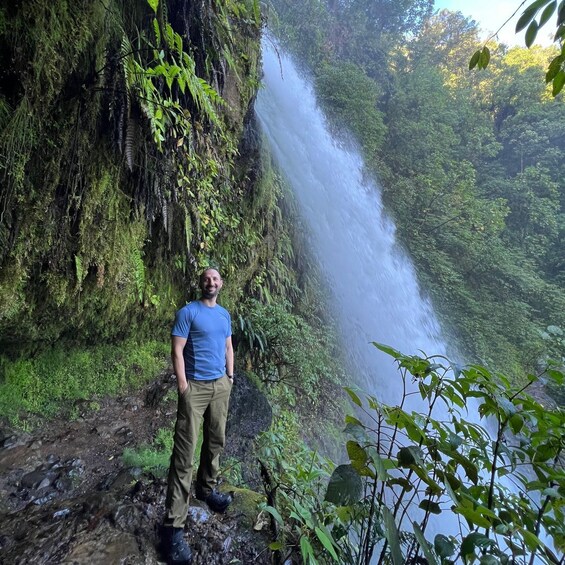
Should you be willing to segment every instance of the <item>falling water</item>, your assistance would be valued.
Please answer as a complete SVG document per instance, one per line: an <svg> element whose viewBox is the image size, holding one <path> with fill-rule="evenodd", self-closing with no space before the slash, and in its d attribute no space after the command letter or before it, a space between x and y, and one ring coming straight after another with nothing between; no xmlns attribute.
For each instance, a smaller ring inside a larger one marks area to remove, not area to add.
<svg viewBox="0 0 565 565"><path fill-rule="evenodd" d="M401 383L398 371L391 359L371 345L372 341L382 342L404 353L445 354L446 347L430 302L422 295L412 263L395 239L395 226L384 211L379 186L363 174L363 161L357 150L332 137L323 114L318 107L312 85L301 74L289 56L275 50L270 42L264 41L263 46L264 88L260 91L256 105L257 114L278 165L290 183L310 231L312 250L328 280L336 315L340 325L343 346L356 373L354 382L387 404L396 404L401 398ZM443 517L441 523L432 524L428 530L456 533L457 528L451 517ZM467 418L478 422L478 413L472 408Z"/></svg>
<svg viewBox="0 0 565 565"><path fill-rule="evenodd" d="M332 138L323 115L317 105L313 88L301 75L291 59L285 54L277 54L270 43L264 42L264 89L259 92L256 110L276 161L291 185L311 234L312 249L328 281L345 351L357 374L354 382L386 403L399 402L400 382L398 373L391 360L372 345L372 341L382 342L404 353L445 354L445 347L441 341L439 325L430 304L423 296L412 264L395 239L395 227L384 211L379 187L375 181L366 178L363 172L363 161L358 151Z"/></svg>

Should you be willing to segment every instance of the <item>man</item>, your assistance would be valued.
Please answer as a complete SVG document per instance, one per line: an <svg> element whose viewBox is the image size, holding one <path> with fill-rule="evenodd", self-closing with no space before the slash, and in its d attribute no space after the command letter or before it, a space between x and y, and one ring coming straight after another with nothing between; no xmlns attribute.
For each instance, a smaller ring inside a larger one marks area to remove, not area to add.
<svg viewBox="0 0 565 565"><path fill-rule="evenodd" d="M173 449L169 471L165 523L167 536L169 559L171 563L191 563L192 551L182 536L188 509L193 467L194 450L198 439L200 425L203 420L203 440L195 488L196 496L199 500L204 500L213 511L224 512L231 501L231 497L215 490L219 468L219 458L225 442L225 431L230 393L233 384L234 358L231 336L231 319L228 311L215 302L224 282L215 268L207 268L200 276L201 299L186 305L177 312L172 332L172 362L177 381L179 397Z"/></svg>

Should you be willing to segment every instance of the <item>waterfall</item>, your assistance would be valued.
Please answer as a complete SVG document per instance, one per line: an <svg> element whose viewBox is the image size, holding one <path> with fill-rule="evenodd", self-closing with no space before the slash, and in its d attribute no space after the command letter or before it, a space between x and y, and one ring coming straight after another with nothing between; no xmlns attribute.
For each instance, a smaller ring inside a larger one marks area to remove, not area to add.
<svg viewBox="0 0 565 565"><path fill-rule="evenodd" d="M379 185L364 175L362 156L352 145L333 138L323 115L317 104L312 85L301 73L288 55L276 51L268 41L263 41L263 87L256 101L256 112L277 164L292 187L302 215L309 229L312 251L327 278L344 349L356 373L353 382L386 404L396 405L403 394L398 368L391 359L372 345L372 341L382 342L406 354L446 355L446 346L432 308L419 286L414 268L409 258L396 241L394 225L384 210ZM453 516L442 514L441 519L431 521L427 533L458 534L458 526ZM475 399L469 399L469 420L480 424ZM417 400L414 396L404 408L418 410ZM439 410L434 411L434 418L442 419L440 402ZM503 479L502 483L512 489L512 483Z"/></svg>
<svg viewBox="0 0 565 565"><path fill-rule="evenodd" d="M277 53L268 41L263 42L264 87L259 93L256 105L256 112L277 163L291 185L306 223L310 230L312 251L327 279L344 350L356 373L355 383L384 402L394 404L400 400L400 378L392 360L373 346L372 341L382 342L404 353L446 354L438 323L428 300L423 297L412 263L395 239L395 226L384 211L379 186L363 174L363 159L356 149L332 138L323 114L318 107L312 85L301 74L289 56Z"/></svg>

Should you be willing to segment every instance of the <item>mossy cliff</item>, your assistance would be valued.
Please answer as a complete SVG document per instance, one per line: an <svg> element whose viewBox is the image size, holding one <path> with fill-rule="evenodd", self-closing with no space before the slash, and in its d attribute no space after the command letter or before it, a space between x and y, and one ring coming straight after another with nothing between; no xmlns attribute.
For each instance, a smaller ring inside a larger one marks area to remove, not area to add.
<svg viewBox="0 0 565 565"><path fill-rule="evenodd" d="M258 85L261 21L258 0L191 1L187 0L56 0L20 0L0 7L0 350L15 357L54 343L87 344L164 335L174 309L189 295L199 269L210 262L220 267L230 281L223 301L232 307L244 293L265 291L265 266L277 259L286 240L279 212L280 192L275 183L259 182L260 156L249 123L249 109Z"/></svg>

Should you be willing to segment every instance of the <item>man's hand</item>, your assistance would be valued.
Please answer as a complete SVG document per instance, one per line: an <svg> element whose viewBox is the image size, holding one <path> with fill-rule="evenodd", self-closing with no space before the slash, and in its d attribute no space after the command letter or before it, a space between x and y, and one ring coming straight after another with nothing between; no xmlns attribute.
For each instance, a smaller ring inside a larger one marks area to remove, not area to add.
<svg viewBox="0 0 565 565"><path fill-rule="evenodd" d="M178 387L179 393L180 395L184 394L184 393L188 387L188 382L187 384L186 378L182 383L179 378L178 383Z"/></svg>

